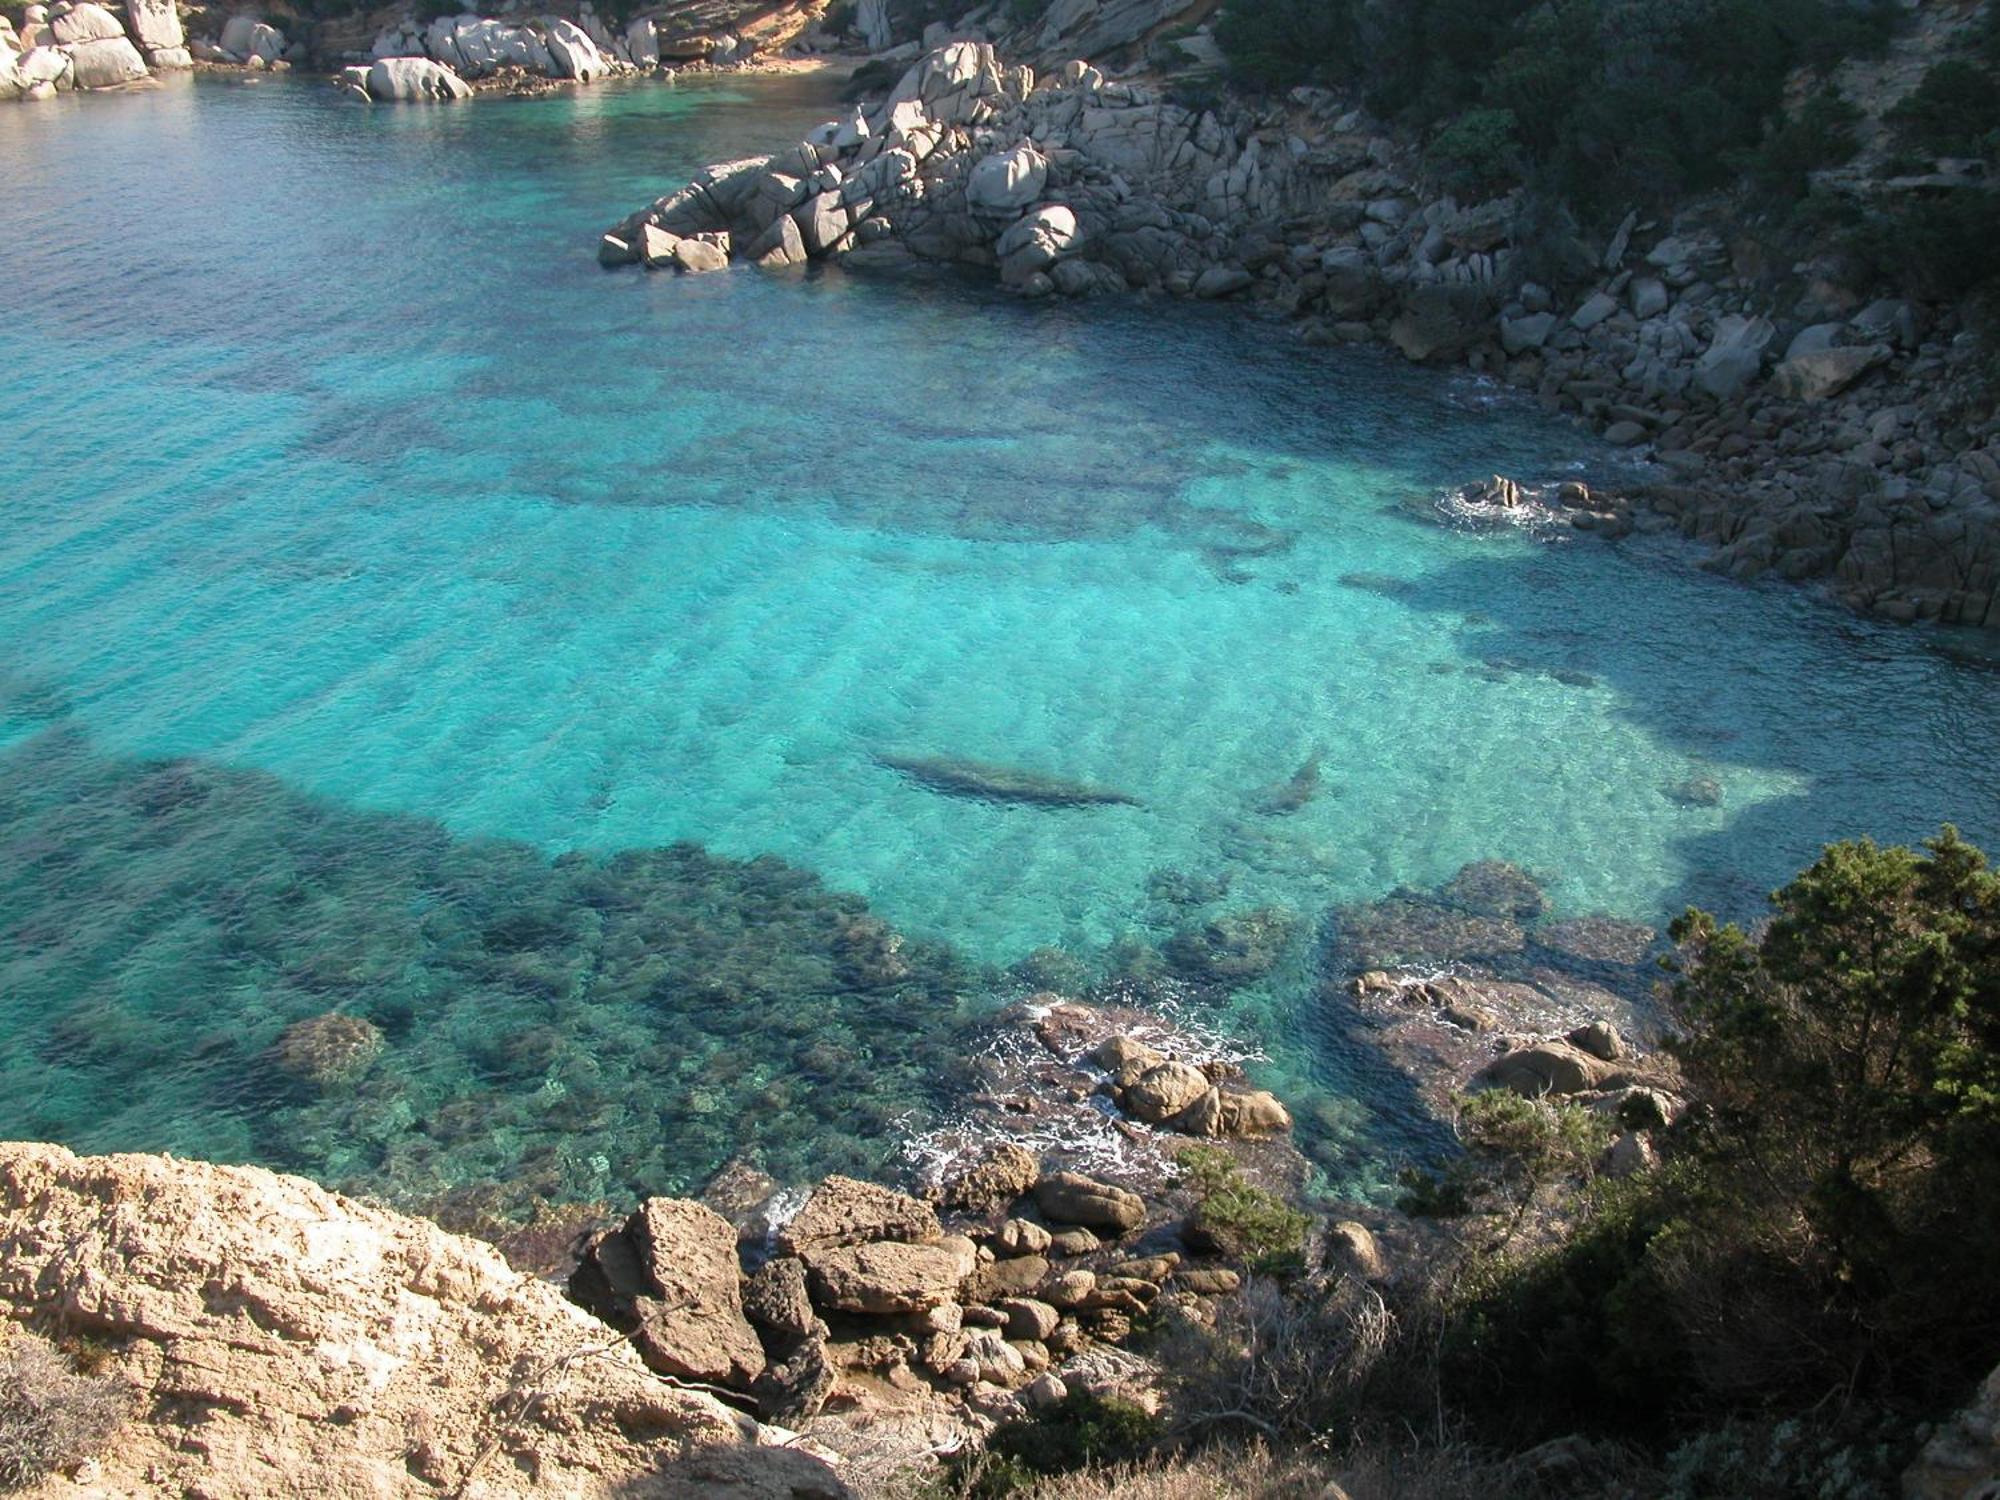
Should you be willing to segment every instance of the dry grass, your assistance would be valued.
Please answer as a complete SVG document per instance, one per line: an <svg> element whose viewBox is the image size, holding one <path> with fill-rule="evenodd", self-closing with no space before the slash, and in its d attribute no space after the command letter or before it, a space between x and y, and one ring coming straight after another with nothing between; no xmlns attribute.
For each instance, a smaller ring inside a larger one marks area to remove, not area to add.
<svg viewBox="0 0 2000 1500"><path fill-rule="evenodd" d="M98 1453L131 1412L133 1397L127 1384L115 1378L79 1374L68 1359L44 1339L28 1332L0 1333L0 1491L22 1490L58 1470L69 1468Z"/></svg>

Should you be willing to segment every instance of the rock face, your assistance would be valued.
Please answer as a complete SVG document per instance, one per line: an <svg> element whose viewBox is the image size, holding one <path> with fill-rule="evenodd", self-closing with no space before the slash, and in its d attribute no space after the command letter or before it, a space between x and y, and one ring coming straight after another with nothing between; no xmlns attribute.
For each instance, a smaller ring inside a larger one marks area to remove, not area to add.
<svg viewBox="0 0 2000 1500"><path fill-rule="evenodd" d="M2000 1495L2000 1367L1983 1382L1968 1405L1939 1427L1901 1478L1903 1500L1991 1500Z"/></svg>
<svg viewBox="0 0 2000 1500"><path fill-rule="evenodd" d="M955 1300L960 1281L971 1274L977 1262L971 1241L955 1237L932 1244L911 1244L888 1241L819 1250L806 1258L817 1303L837 1312L877 1315L923 1312Z"/></svg>
<svg viewBox="0 0 2000 1500"><path fill-rule="evenodd" d="M298 1493L350 1496L451 1494L663 1497L728 1491L688 1488L687 1467L713 1462L774 1487L758 1493L843 1495L835 1475L803 1454L754 1447L758 1426L707 1395L662 1384L615 1334L536 1278L514 1272L493 1248L266 1171L135 1156L81 1158L47 1144L0 1144L0 1311L15 1318L54 1314L102 1342L108 1369L138 1388L148 1420L129 1423L102 1459L101 1485L107 1494L199 1493L220 1500Z"/></svg>

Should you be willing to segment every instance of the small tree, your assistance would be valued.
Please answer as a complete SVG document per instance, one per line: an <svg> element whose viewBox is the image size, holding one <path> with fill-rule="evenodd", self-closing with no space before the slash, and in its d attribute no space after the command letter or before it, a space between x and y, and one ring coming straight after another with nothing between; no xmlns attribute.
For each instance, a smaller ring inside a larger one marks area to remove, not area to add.
<svg viewBox="0 0 2000 1500"><path fill-rule="evenodd" d="M1676 1047L1692 1091L1709 1111L1698 1152L1729 1191L1736 1223L1716 1239L1778 1247L1829 1306L1845 1308L1859 1360L1890 1347L1944 1353L1994 1336L2000 1301L1988 1260L2000 1215L2000 884L1977 851L1948 826L1923 852L1860 841L1837 844L1771 900L1775 915L1760 938L1692 910L1671 929L1682 950L1672 994L1686 1032Z"/></svg>

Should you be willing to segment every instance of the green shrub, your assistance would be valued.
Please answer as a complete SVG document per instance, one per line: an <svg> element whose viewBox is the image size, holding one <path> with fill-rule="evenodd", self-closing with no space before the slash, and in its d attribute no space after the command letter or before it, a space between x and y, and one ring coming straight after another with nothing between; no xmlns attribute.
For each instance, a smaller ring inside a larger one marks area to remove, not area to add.
<svg viewBox="0 0 2000 1500"><path fill-rule="evenodd" d="M1830 88L1811 95L1795 116L1776 127L1757 150L1748 154L1744 163L1753 180L1767 193L1788 200L1801 200L1808 194L1808 173L1844 164L1852 159L1860 144L1854 128L1862 118L1862 112Z"/></svg>
<svg viewBox="0 0 2000 1500"><path fill-rule="evenodd" d="M1299 84L1329 82L1343 76L1353 57L1356 8L1352 0L1234 0L1222 10L1213 31L1234 75L1243 82L1262 88L1285 89Z"/></svg>
<svg viewBox="0 0 2000 1500"><path fill-rule="evenodd" d="M1219 1147L1195 1146L1181 1151L1175 1159L1196 1202L1188 1225L1191 1235L1214 1246L1221 1253L1264 1269L1279 1270L1298 1261L1310 1220L1275 1195L1246 1181L1231 1154Z"/></svg>
<svg viewBox="0 0 2000 1500"><path fill-rule="evenodd" d="M1519 142L1516 116L1513 110L1483 108L1466 111L1442 127L1432 138L1425 155L1426 168L1432 177L1447 190L1466 199L1479 200L1497 195L1520 182Z"/></svg>
<svg viewBox="0 0 2000 1500"><path fill-rule="evenodd" d="M2000 82L1991 69L1960 59L1949 59L1933 66L1917 89L1885 115L1903 146L1938 157L1974 157L1991 153L2000 143Z"/></svg>
<svg viewBox="0 0 2000 1500"><path fill-rule="evenodd" d="M947 1466L947 1481L953 1493L975 1500L1001 1500L1033 1488L1043 1478L1072 1473L1087 1467L1126 1463L1142 1457L1163 1435L1160 1421L1136 1403L1076 1391L1032 1417L1003 1423L990 1436L983 1451Z"/></svg>

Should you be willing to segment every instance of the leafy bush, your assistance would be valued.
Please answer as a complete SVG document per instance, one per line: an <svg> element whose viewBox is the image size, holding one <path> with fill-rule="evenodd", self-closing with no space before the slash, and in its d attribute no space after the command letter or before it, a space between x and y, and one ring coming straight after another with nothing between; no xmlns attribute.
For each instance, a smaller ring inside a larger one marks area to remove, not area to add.
<svg viewBox="0 0 2000 1500"><path fill-rule="evenodd" d="M0 1491L24 1490L42 1479L97 1454L130 1413L132 1395L126 1384L114 1378L81 1374L47 1341L29 1333L0 1334Z"/></svg>
<svg viewBox="0 0 2000 1500"><path fill-rule="evenodd" d="M1466 199L1483 199L1497 195L1520 181L1519 143L1516 114L1511 110L1482 108L1466 111L1442 127L1432 138L1425 155L1426 169L1445 189Z"/></svg>
<svg viewBox="0 0 2000 1500"><path fill-rule="evenodd" d="M1991 69L1960 59L1948 59L1933 66L1917 89L1885 115L1903 145L1940 157L1984 156L2000 145L2000 82Z"/></svg>
<svg viewBox="0 0 2000 1500"><path fill-rule="evenodd" d="M1213 1245L1220 1253L1275 1270L1297 1261L1310 1220L1275 1195L1248 1182L1228 1152L1218 1147L1194 1146L1180 1152L1176 1160L1197 1202L1188 1227L1193 1237Z"/></svg>
<svg viewBox="0 0 2000 1500"><path fill-rule="evenodd" d="M1031 1490L1045 1477L1072 1473L1090 1466L1127 1463L1140 1457L1158 1441L1163 1430L1157 1418L1135 1403L1076 1391L1030 1418L1002 1423L990 1436L983 1450L947 1467L947 1481L952 1493L974 1500L999 1500Z"/></svg>
<svg viewBox="0 0 2000 1500"><path fill-rule="evenodd" d="M1499 185L1523 176L1593 212L1622 213L1630 203L1666 203L1683 191L1723 183L1733 159L1758 147L1783 101L1787 79L1801 66L1825 71L1846 56L1880 49L1895 15L1893 0L1467 0L1401 0L1391 5L1356 0L1236 0L1224 10L1215 32L1236 77L1256 86L1285 87L1304 82L1358 82L1376 110L1420 129L1436 129L1447 148L1438 168L1470 167L1475 180ZM1501 114L1514 116L1511 141L1498 130Z"/></svg>
<svg viewBox="0 0 2000 1500"><path fill-rule="evenodd" d="M1777 126L1756 151L1748 154L1745 165L1751 176L1766 193L1789 200L1803 199L1808 191L1807 174L1851 161L1860 144L1854 128L1862 118L1862 112L1830 88L1811 95L1794 117Z"/></svg>
<svg viewBox="0 0 2000 1500"><path fill-rule="evenodd" d="M1354 48L1356 7L1353 0L1236 0L1221 12L1214 29L1215 38L1236 77L1255 86L1282 89L1309 82L1324 82L1343 75L1351 63Z"/></svg>

